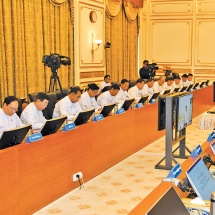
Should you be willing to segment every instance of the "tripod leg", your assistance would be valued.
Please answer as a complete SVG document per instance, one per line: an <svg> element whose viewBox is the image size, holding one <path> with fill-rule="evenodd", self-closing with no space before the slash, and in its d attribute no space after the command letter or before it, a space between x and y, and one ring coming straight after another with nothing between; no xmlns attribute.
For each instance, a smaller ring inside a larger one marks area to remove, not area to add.
<svg viewBox="0 0 215 215"><path fill-rule="evenodd" d="M52 75L50 78L49 88L48 92L51 92L51 87L52 89L51 85L52 87Z"/></svg>
<svg viewBox="0 0 215 215"><path fill-rule="evenodd" d="M60 89L62 95L63 93L62 86L61 85L59 77L57 75L57 79Z"/></svg>

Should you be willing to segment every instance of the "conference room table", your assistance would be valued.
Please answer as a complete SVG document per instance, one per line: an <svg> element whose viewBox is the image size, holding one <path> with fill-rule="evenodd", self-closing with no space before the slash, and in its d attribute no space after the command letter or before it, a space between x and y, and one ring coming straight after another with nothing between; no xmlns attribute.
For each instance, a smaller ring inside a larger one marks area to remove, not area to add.
<svg viewBox="0 0 215 215"><path fill-rule="evenodd" d="M72 175L78 172L82 172L85 182L88 181L129 156L153 142L165 134L165 130L161 131L157 131L158 123L158 102L146 105L141 108L129 110L122 114L109 116L98 122L91 122L78 126L73 130L64 132L62 131L43 137L42 140L28 144L24 142L15 146L0 150L0 173L1 171L0 180L0 214L20 214L27 215L33 213L79 186L79 182L73 182ZM193 118L213 107L213 87L209 86L192 92L194 96L193 105Z"/></svg>

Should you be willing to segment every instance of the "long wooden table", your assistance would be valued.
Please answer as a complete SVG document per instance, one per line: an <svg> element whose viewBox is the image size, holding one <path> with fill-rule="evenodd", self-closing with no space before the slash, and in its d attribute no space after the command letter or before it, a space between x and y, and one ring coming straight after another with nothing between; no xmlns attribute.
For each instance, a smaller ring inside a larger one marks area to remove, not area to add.
<svg viewBox="0 0 215 215"><path fill-rule="evenodd" d="M14 215L18 214L29 215L77 187L79 182L72 182L72 175L77 172L82 171L85 181L89 180L121 161L135 152L146 146L164 135L164 131L157 131L158 111L157 103L143 106L143 108L137 109L132 109L121 115L110 116L99 122L92 122L79 126L75 130L64 132L60 132L47 136L43 140L29 144L24 143L16 146L5 149L0 151L0 182L0 214ZM194 92L194 110L193 115L194 117L214 106L212 97L213 91L212 85Z"/></svg>

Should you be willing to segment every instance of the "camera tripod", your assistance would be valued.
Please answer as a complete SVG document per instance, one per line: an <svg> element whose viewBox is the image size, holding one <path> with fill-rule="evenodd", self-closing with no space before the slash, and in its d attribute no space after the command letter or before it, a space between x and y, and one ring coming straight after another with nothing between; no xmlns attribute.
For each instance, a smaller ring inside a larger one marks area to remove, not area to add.
<svg viewBox="0 0 215 215"><path fill-rule="evenodd" d="M57 74L57 70L52 70L52 76L50 78L49 91L48 89L49 94L50 92L54 92L59 89L56 87L59 85L61 93L62 95L63 93L63 92L59 77Z"/></svg>

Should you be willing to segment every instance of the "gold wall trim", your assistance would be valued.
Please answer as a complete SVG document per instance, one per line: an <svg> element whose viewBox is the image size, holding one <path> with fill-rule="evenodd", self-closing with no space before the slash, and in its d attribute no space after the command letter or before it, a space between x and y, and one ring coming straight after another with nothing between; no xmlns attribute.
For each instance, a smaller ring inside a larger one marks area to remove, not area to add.
<svg viewBox="0 0 215 215"><path fill-rule="evenodd" d="M213 74L214 76L215 72L215 69L195 69L194 72L196 74Z"/></svg>
<svg viewBox="0 0 215 215"><path fill-rule="evenodd" d="M88 78L103 77L104 75L104 71L97 71L95 72L80 72L80 79Z"/></svg>
<svg viewBox="0 0 215 215"><path fill-rule="evenodd" d="M99 2L98 3L104 4L104 0L89 0L93 2L91 3L95 2Z"/></svg>
<svg viewBox="0 0 215 215"><path fill-rule="evenodd" d="M202 1L197 1L197 12L196 10L197 15L207 15L211 14L211 15L213 14L214 16L215 12L215 1L207 1L203 0L205 1L200 0Z"/></svg>
<svg viewBox="0 0 215 215"><path fill-rule="evenodd" d="M176 1L172 2L170 1L156 2L152 1L154 2L150 2L150 14L151 16L156 15L161 15L165 16L172 15L191 15L193 12L193 6L192 2L180 1Z"/></svg>

